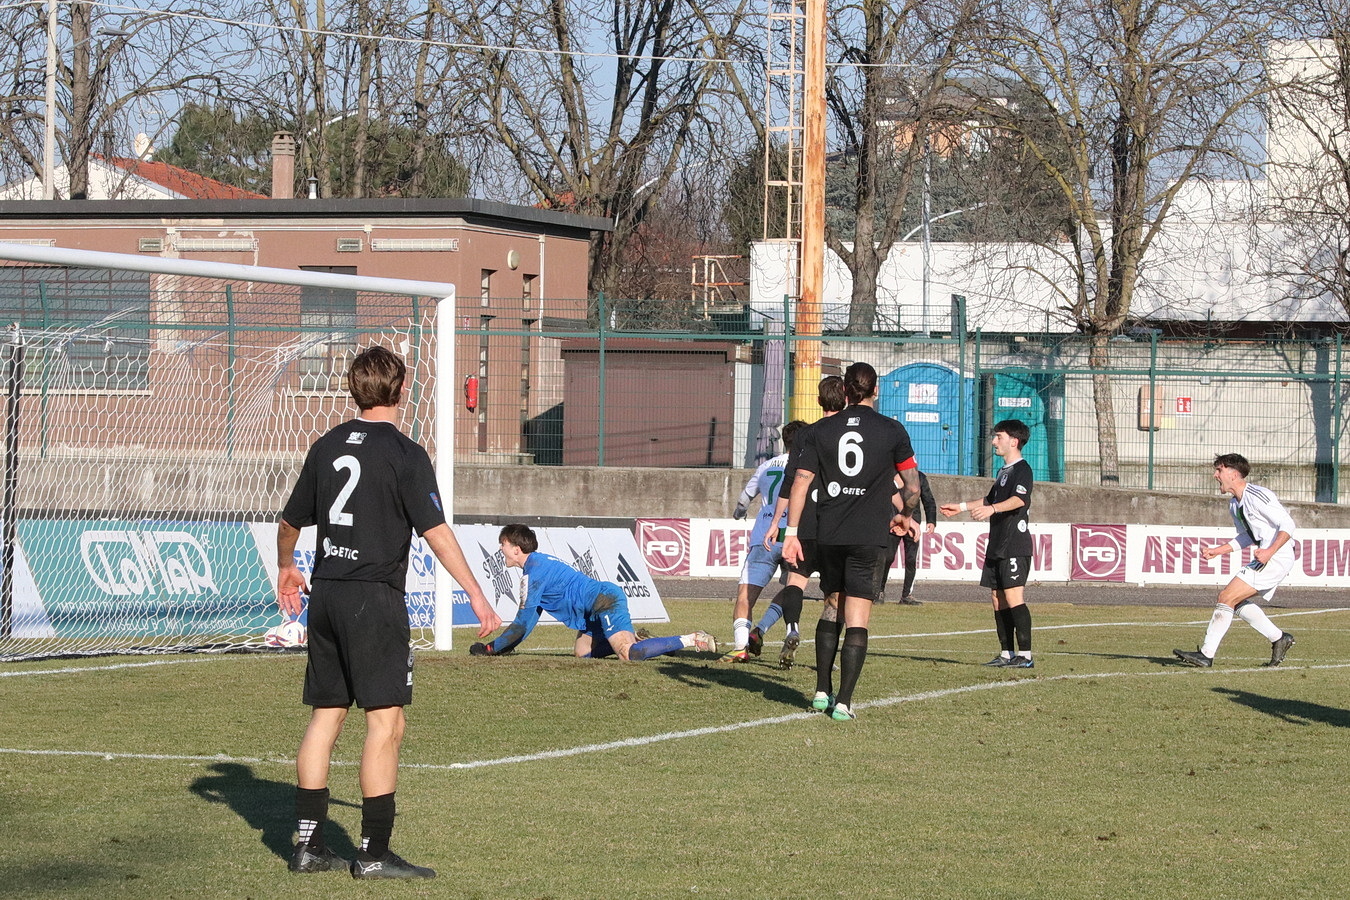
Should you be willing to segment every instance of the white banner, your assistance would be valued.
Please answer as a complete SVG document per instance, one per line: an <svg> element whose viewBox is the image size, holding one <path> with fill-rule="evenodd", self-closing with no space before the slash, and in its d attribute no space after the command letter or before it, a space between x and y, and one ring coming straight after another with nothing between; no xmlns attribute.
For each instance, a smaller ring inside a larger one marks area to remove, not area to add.
<svg viewBox="0 0 1350 900"><path fill-rule="evenodd" d="M1188 526L1127 525L1126 580L1136 584L1225 585L1251 557L1251 548L1205 561L1200 554L1201 547L1224 543L1233 537L1232 529ZM1350 529L1298 529L1293 540L1296 563L1283 583L1289 586L1350 587Z"/></svg>
<svg viewBox="0 0 1350 900"><path fill-rule="evenodd" d="M559 528L534 528L542 552L552 554L592 578L617 583L628 595L630 616L634 622L666 622L670 620L632 533L624 529ZM457 524L451 526L472 572L504 624L513 621L521 601L522 571L506 567L500 551L497 525ZM412 538L406 586L411 624L415 627L431 627L434 618L436 558L422 538ZM270 576L275 581L276 524L256 522L250 527ZM451 579L454 595L453 621L456 626L477 626L469 605L467 593ZM296 550L302 572L309 577L314 557L315 528L302 529ZM540 622L557 622L546 613Z"/></svg>
<svg viewBox="0 0 1350 900"><path fill-rule="evenodd" d="M920 545L919 576L941 580L978 582L984 562L984 553L989 524L972 522L941 522L933 533L924 535ZM689 575L707 577L738 577L748 550L751 522L729 519L689 519ZM1068 581L1070 577L1070 526L1066 524L1032 524L1034 551L1032 563L1033 579L1039 581ZM903 557L898 554L892 569L903 569Z"/></svg>

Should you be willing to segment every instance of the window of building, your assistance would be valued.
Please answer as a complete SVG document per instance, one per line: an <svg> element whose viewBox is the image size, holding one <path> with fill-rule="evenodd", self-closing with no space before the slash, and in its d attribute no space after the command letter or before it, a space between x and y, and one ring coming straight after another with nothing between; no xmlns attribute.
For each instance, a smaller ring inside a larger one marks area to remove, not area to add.
<svg viewBox="0 0 1350 900"><path fill-rule="evenodd" d="M25 368L26 389L144 391L149 385L151 274L117 270L29 266L1 266L0 275L0 325L17 324L25 334L44 336L37 353L28 353Z"/></svg>
<svg viewBox="0 0 1350 900"><path fill-rule="evenodd" d="M303 286L301 292L300 327L306 343L300 362L300 391L341 391L345 389L345 374L357 350L357 294L356 290ZM300 266L305 271L355 275L357 267L345 266Z"/></svg>

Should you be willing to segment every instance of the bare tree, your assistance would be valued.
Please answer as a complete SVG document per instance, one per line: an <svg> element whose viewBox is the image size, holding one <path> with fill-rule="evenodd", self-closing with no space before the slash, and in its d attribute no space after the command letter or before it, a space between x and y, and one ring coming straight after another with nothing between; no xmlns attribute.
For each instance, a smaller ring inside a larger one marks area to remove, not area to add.
<svg viewBox="0 0 1350 900"><path fill-rule="evenodd" d="M1272 46L1268 71L1272 88L1268 103L1268 216L1279 228L1270 246L1273 276L1283 281L1297 300L1311 301L1326 298L1350 313L1350 224L1345 213L1350 202L1350 11L1341 5L1315 0L1307 5L1308 25L1315 37L1282 41Z"/></svg>
<svg viewBox="0 0 1350 900"><path fill-rule="evenodd" d="M734 91L717 51L761 9L747 0L732 0L723 8L692 0L516 0L487 12L476 4L458 4L448 10L462 42L475 48L459 54L466 92L479 101L472 113L486 142L500 146L529 195L549 207L604 217L615 223L612 231L598 235L592 242L590 289L614 294L620 287L624 251L651 207L673 177L684 168L699 164L743 124L739 117L724 115L718 91Z"/></svg>
<svg viewBox="0 0 1350 900"><path fill-rule="evenodd" d="M1177 0L1097 0L1066 3L1032 0L1028 6L1006 10L992 22L984 54L990 71L1014 78L1041 100L1034 130L1015 107L988 104L982 112L1023 142L1057 184L1075 224L1063 242L1043 242L1073 276L1067 287L1060 282L1060 271L1042 273L1061 295L1064 314L1091 338L1090 352L1103 484L1119 482L1116 416L1110 385L1111 339L1127 323L1149 252L1171 213L1179 193L1193 179L1204 176L1249 176L1258 148L1250 133L1255 105L1267 90L1260 70L1261 46L1271 19L1269 9L1245 2L1203 5ZM1039 115L1049 111L1049 130Z"/></svg>
<svg viewBox="0 0 1350 900"><path fill-rule="evenodd" d="M905 210L923 158L935 133L950 130L952 121L964 118L964 110L953 106L948 77L965 56L979 21L977 0L957 0L949 4L907 0L897 4L884 0L862 0L835 11L831 19L831 41L842 64L833 68L827 87L827 97L845 157L852 166L851 208L844 218L849 231L827 225L826 244L844 263L852 277L848 333L871 333L876 321L877 276L901 233Z"/></svg>
<svg viewBox="0 0 1350 900"><path fill-rule="evenodd" d="M57 159L66 163L70 176L69 197L80 200L88 195L90 158L102 146L131 148L133 128L144 128L154 140L169 120L162 110L219 88L218 66L229 67L231 51L216 32L192 16L205 14L201 9L177 8L173 14L147 11L131 14L86 4L65 4L67 20L57 23L58 87L55 110L45 109L46 6L39 11L32 6L3 10L6 39L13 52L7 56L5 96L0 97L7 111L0 119L0 140L7 162L18 161L21 167L4 166L6 177L42 176L43 129L48 112L56 117Z"/></svg>

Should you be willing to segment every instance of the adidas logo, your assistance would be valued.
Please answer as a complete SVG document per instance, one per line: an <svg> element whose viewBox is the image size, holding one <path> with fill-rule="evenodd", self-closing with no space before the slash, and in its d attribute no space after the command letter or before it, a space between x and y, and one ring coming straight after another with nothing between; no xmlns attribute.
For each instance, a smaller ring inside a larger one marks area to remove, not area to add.
<svg viewBox="0 0 1350 900"><path fill-rule="evenodd" d="M617 568L617 580L624 589L626 594L632 597L649 597L651 593L629 561L621 554L619 554Z"/></svg>
<svg viewBox="0 0 1350 900"><path fill-rule="evenodd" d="M636 582L641 580L636 572L631 565L621 553L618 559L618 577L621 582Z"/></svg>

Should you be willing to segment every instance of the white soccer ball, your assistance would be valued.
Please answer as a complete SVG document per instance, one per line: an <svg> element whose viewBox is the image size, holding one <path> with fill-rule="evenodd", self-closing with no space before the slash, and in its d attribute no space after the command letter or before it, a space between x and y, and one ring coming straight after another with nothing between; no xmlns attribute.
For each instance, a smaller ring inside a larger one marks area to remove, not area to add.
<svg viewBox="0 0 1350 900"><path fill-rule="evenodd" d="M307 641L307 632L305 626L297 620L291 620L268 629L264 637L267 646L285 648L304 647Z"/></svg>

